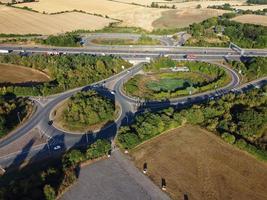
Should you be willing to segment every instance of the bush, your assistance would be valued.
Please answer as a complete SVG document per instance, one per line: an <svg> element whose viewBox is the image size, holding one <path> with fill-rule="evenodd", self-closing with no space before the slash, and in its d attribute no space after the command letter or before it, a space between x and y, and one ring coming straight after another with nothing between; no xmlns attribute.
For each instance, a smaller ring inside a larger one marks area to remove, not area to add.
<svg viewBox="0 0 267 200"><path fill-rule="evenodd" d="M61 35L55 36L50 36L46 39L41 39L36 40L36 41L46 45L59 46L76 47L81 45L79 43L81 39L78 35L74 34L70 34L70 33L68 34Z"/></svg>
<svg viewBox="0 0 267 200"><path fill-rule="evenodd" d="M55 200L56 198L56 194L54 188L49 185L45 185L43 190L44 190L45 199L48 200Z"/></svg>
<svg viewBox="0 0 267 200"><path fill-rule="evenodd" d="M105 140L97 140L96 142L91 145L90 146L87 150L86 153L86 158L89 159L93 159L109 154L107 153L111 150L111 146L109 141Z"/></svg>
<svg viewBox="0 0 267 200"><path fill-rule="evenodd" d="M230 144L234 144L235 142L235 136L234 136L230 134L225 132L226 133L224 133L220 136L224 139L223 140Z"/></svg>
<svg viewBox="0 0 267 200"><path fill-rule="evenodd" d="M74 167L78 165L78 164L84 160L84 155L80 152L82 151L76 150L72 150L68 152L63 156L62 162L63 164L64 169L65 168Z"/></svg>

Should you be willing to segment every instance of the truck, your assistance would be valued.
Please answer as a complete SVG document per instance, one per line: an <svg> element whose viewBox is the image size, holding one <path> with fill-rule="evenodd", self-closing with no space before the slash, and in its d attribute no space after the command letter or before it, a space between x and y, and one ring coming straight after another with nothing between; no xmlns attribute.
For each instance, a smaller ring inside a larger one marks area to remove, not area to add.
<svg viewBox="0 0 267 200"><path fill-rule="evenodd" d="M9 53L13 50L8 50L0 49L0 53Z"/></svg>

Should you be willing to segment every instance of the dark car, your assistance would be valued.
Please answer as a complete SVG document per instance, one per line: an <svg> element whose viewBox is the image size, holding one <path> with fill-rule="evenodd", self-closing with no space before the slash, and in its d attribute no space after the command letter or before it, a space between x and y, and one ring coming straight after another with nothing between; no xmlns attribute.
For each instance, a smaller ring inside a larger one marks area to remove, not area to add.
<svg viewBox="0 0 267 200"><path fill-rule="evenodd" d="M48 121L48 125L51 126L53 124L53 120L49 120L51 121Z"/></svg>

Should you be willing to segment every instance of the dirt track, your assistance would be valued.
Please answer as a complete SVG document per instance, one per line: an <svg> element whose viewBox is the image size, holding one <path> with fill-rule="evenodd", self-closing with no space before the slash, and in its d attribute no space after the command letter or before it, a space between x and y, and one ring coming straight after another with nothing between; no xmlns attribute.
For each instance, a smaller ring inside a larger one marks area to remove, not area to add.
<svg viewBox="0 0 267 200"><path fill-rule="evenodd" d="M148 176L159 186L161 178L165 178L167 185L167 191L173 199L182 199L184 194L187 194L190 200L267 200L267 164L258 161L244 152L240 151L232 146L227 144L219 138L211 133L197 127L188 126L168 132L138 147L131 153L138 168L142 169L143 164L147 161L148 167Z"/></svg>

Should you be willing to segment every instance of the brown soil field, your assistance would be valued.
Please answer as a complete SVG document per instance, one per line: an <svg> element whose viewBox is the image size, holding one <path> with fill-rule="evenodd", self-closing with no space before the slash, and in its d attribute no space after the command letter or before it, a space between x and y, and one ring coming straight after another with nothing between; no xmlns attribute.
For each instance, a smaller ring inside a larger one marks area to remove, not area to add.
<svg viewBox="0 0 267 200"><path fill-rule="evenodd" d="M0 83L7 82L12 83L16 83L35 82L46 82L50 80L50 77L44 73L40 71L26 67L19 66L15 65L5 64L0 64Z"/></svg>
<svg viewBox="0 0 267 200"><path fill-rule="evenodd" d="M163 12L161 17L153 22L152 24L154 28L171 28L178 27L183 28L181 27L186 27L193 23L198 23L202 21L211 17L217 16L222 14L226 12L222 10L208 9L184 9L182 10L171 10Z"/></svg>
<svg viewBox="0 0 267 200"><path fill-rule="evenodd" d="M136 165L141 171L144 163L147 163L147 174L156 184L160 186L162 177L166 180L166 191L172 199L182 199L186 193L189 200L267 200L267 167L266 163L261 162L244 152L226 143L212 133L198 127L190 126L185 126L165 133L140 145L130 152L130 153Z"/></svg>
<svg viewBox="0 0 267 200"><path fill-rule="evenodd" d="M87 29L91 30L100 29L110 24L110 22L114 22L114 20L104 18L77 12L73 12L54 15L47 15L24 10L0 5L0 33L4 33L9 34L9 33L18 34L37 33L35 34L54 34L81 29Z"/></svg>
<svg viewBox="0 0 267 200"><path fill-rule="evenodd" d="M252 15L248 14L249 15L244 15L238 16L232 19L235 21L243 23L256 24L260 25L267 26L267 16L256 15Z"/></svg>

